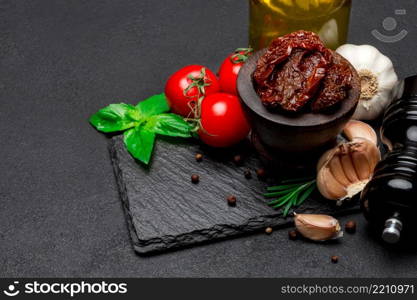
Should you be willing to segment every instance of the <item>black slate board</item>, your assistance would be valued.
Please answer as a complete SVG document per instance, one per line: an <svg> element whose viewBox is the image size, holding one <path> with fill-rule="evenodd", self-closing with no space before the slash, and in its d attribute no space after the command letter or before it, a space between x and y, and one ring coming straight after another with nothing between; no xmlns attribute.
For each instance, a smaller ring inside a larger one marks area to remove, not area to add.
<svg viewBox="0 0 417 300"><path fill-rule="evenodd" d="M190 141L182 143L159 139L157 143L151 167L146 167L135 161L125 149L122 137L118 136L111 139L109 149L134 248L140 254L155 252L178 248L258 231L268 227L284 227L292 222L290 217L284 218L281 213L267 206L262 194L268 184L272 184L276 179L267 179L268 183L257 178L254 171L262 164L248 143L243 143L234 149L220 151L206 148ZM296 212L333 214L350 213L358 210L357 202L346 203L340 207L336 206L335 202L322 199L317 192L301 206ZM238 167L231 158L237 153L242 154L245 159L242 165ZM232 194L238 198L236 207L229 207L225 198ZM200 184L192 184L189 177L194 173L200 175ZM243 175L244 169L252 169L253 178L248 180ZM204 153L204 159L201 163L196 162L194 156L198 152Z"/></svg>

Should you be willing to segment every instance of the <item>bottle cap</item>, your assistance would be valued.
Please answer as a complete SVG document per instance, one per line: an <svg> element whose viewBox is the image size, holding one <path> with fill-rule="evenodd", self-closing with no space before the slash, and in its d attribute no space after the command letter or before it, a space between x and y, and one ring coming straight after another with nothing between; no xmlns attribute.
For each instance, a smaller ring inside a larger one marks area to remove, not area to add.
<svg viewBox="0 0 417 300"><path fill-rule="evenodd" d="M402 96L405 97L413 96L417 96L417 75L413 76L412 76L405 79L404 86L404 91Z"/></svg>

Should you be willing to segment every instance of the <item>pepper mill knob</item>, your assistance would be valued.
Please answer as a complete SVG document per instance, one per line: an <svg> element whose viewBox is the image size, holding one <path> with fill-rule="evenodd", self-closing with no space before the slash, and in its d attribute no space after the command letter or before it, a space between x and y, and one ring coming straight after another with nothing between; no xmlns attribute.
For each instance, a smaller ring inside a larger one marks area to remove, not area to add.
<svg viewBox="0 0 417 300"><path fill-rule="evenodd" d="M385 222L385 227L382 234L382 239L386 242L391 244L395 244L396 243L400 240L402 227L402 222L398 219L396 217L392 217Z"/></svg>

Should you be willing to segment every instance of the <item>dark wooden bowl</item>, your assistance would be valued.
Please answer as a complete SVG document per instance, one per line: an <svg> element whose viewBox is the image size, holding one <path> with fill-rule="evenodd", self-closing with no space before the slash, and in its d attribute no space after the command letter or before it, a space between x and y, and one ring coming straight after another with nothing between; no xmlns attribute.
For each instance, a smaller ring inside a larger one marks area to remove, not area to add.
<svg viewBox="0 0 417 300"><path fill-rule="evenodd" d="M337 108L330 113L316 113L310 112L295 114L289 114L272 112L266 109L262 103L253 86L252 75L256 67L258 59L266 50L266 49L254 53L247 61L240 71L238 76L237 85L238 93L243 106L253 130L264 145L273 151L274 149L280 152L301 153L308 151L316 151L334 142L344 126L352 116L356 108L360 95L360 82L358 74L350 63L353 75L353 87L350 91L347 99L341 102ZM336 53L336 59L345 60L343 57Z"/></svg>

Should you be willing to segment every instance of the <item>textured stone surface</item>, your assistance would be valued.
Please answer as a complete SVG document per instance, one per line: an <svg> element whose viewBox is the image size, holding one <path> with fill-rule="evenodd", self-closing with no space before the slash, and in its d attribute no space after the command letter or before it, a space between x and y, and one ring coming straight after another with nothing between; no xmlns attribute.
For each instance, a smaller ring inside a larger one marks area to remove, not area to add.
<svg viewBox="0 0 417 300"><path fill-rule="evenodd" d="M267 185L278 181L269 177L267 182L258 179L254 171L262 165L248 143L244 143L235 149L227 150L215 150L200 146L192 141L174 143L164 140L158 140L151 167L145 167L135 161L125 149L122 137L118 136L111 140L109 147L120 194L128 221L130 233L135 250L139 253L145 253L178 248L258 231L268 227L282 227L291 223L291 217L284 218L279 210L275 210L266 205L267 201L262 195ZM333 202L325 200L316 192L301 207L297 208L296 212L336 214L358 211L358 204L353 202L339 207ZM238 204L234 207L229 206L226 200L228 195L236 195ZM241 154L245 161L238 167L232 159L235 154ZM191 183L191 174L199 174L201 183L195 184ZM197 163L194 157L197 152L203 153L204 157L203 162ZM249 180L244 177L244 170L250 168L254 177Z"/></svg>

